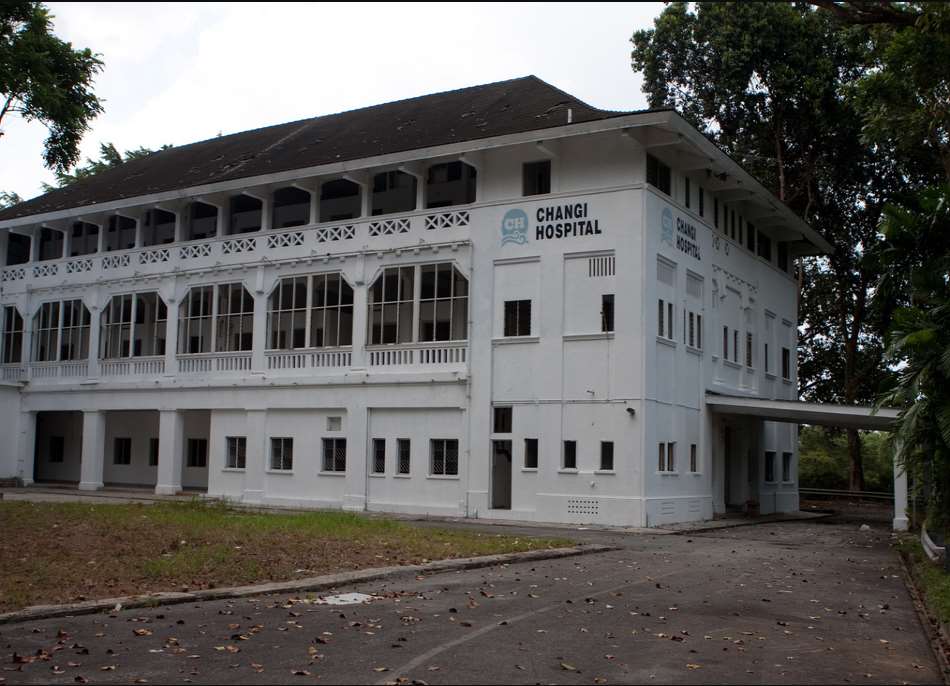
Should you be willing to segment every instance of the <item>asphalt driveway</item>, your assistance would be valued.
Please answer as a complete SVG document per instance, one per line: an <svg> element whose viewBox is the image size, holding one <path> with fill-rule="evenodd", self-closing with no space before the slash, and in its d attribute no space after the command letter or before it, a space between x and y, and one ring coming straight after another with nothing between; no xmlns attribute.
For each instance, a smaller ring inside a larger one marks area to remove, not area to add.
<svg viewBox="0 0 950 686"><path fill-rule="evenodd" d="M862 683L941 683L938 669L903 582L887 529L860 532L856 523L796 522L718 530L696 535L662 535L577 531L576 538L620 546L619 550L580 557L418 577L405 576L344 589L379 596L368 604L337 606L313 604L312 599L278 596L174 606L0 626L5 683L420 683ZM564 529L548 532L532 528L524 533L566 535Z"/></svg>

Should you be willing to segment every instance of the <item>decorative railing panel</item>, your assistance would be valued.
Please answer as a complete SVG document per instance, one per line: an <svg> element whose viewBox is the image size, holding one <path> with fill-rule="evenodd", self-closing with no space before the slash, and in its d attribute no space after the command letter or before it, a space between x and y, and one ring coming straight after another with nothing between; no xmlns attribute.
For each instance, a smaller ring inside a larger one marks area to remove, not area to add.
<svg viewBox="0 0 950 686"><path fill-rule="evenodd" d="M237 254L252 252L256 249L256 238L251 237L249 238L240 238L228 240L222 243L222 254L226 255Z"/></svg>
<svg viewBox="0 0 950 686"><path fill-rule="evenodd" d="M276 234L267 236L267 248L272 249L304 246L304 232L297 231L288 233Z"/></svg>
<svg viewBox="0 0 950 686"><path fill-rule="evenodd" d="M250 352L241 352L239 353L215 353L195 355L183 355L178 357L179 367L179 372L183 374L218 372L250 371L252 363L252 356Z"/></svg>
<svg viewBox="0 0 950 686"><path fill-rule="evenodd" d="M368 349L370 366L407 366L411 365L428 366L463 365L467 360L467 343L447 343L445 344L425 344L409 346L398 346Z"/></svg>
<svg viewBox="0 0 950 686"><path fill-rule="evenodd" d="M425 216L425 230L449 229L465 227L469 226L470 220L470 212L466 210L449 212Z"/></svg>
<svg viewBox="0 0 950 686"><path fill-rule="evenodd" d="M210 244L206 243L201 244L187 245L179 247L179 259L191 259L211 256L212 249Z"/></svg>
<svg viewBox="0 0 950 686"><path fill-rule="evenodd" d="M316 229L315 236L318 243L341 240L351 239L355 237L356 229L354 225L341 225L343 226L323 227Z"/></svg>
<svg viewBox="0 0 950 686"><path fill-rule="evenodd" d="M138 254L138 260L140 265L167 263L170 259L170 250L167 248L157 248L159 249L146 250Z"/></svg>
<svg viewBox="0 0 950 686"><path fill-rule="evenodd" d="M85 258L81 259L73 260L65 263L65 270L66 274L71 274L89 272L93 270L93 260L89 258Z"/></svg>
<svg viewBox="0 0 950 686"><path fill-rule="evenodd" d="M58 263L41 263L33 266L32 273L34 278L40 278L58 275Z"/></svg>
<svg viewBox="0 0 950 686"><path fill-rule="evenodd" d="M269 351L266 356L267 370L298 370L318 368L330 368L347 367L351 365L352 354L350 350L313 350L305 351L297 350L295 351Z"/></svg>
<svg viewBox="0 0 950 686"><path fill-rule="evenodd" d="M26 269L21 267L15 267L17 268L7 269L0 272L0 282L18 281L24 279L26 275Z"/></svg>
<svg viewBox="0 0 950 686"><path fill-rule="evenodd" d="M119 254L117 255L107 255L102 258L102 269L107 270L128 267L131 262L131 256L128 254Z"/></svg>
<svg viewBox="0 0 950 686"><path fill-rule="evenodd" d="M19 381L25 378L25 368L17 364L8 364L0 366L0 378L4 381Z"/></svg>
<svg viewBox="0 0 950 686"><path fill-rule="evenodd" d="M386 235L392 235L406 233L410 231L410 218L398 218L392 219L369 222L368 234L372 237Z"/></svg>

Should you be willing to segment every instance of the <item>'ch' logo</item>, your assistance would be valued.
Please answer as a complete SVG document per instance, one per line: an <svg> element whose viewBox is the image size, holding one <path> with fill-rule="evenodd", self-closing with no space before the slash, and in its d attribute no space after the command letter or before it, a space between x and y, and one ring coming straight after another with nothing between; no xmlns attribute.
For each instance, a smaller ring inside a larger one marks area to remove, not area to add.
<svg viewBox="0 0 950 686"><path fill-rule="evenodd" d="M517 209L511 209L503 216L501 227L501 245L512 243L523 245L527 243L528 223L528 216L523 210Z"/></svg>
<svg viewBox="0 0 950 686"><path fill-rule="evenodd" d="M664 208L662 212L661 219L662 231L661 236L661 240L673 247L674 231L674 225L672 211L668 208Z"/></svg>

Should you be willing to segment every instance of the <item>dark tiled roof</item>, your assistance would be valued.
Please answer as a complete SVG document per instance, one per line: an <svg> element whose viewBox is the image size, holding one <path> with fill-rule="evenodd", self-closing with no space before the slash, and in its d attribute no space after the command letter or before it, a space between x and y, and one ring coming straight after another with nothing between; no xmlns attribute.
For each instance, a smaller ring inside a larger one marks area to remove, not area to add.
<svg viewBox="0 0 950 686"><path fill-rule="evenodd" d="M570 107L574 124L630 114L596 109L533 76L526 77L429 95L233 134L166 150L121 165L1 211L0 221L189 187L446 144L565 125Z"/></svg>

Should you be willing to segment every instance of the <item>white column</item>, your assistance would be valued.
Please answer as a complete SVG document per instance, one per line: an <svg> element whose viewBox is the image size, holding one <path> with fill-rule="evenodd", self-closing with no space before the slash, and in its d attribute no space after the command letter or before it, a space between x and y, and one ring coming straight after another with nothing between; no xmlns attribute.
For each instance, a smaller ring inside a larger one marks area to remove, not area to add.
<svg viewBox="0 0 950 686"><path fill-rule="evenodd" d="M266 361L265 357L267 326L267 296L263 289L259 290L255 289L253 296L254 302L252 348L252 371L264 373L266 369Z"/></svg>
<svg viewBox="0 0 950 686"><path fill-rule="evenodd" d="M165 367L164 374L167 376L177 376L178 372L177 350L179 321L180 313L179 302L174 298L166 298L167 313L165 347Z"/></svg>
<svg viewBox="0 0 950 686"><path fill-rule="evenodd" d="M80 477L79 490L100 490L103 486L103 472L105 445L106 416L104 412L98 411L83 411L83 422Z"/></svg>
<svg viewBox="0 0 950 686"><path fill-rule="evenodd" d="M267 410L248 410L246 417L247 437L244 488L242 502L257 504L263 503L265 473L267 469L268 441L266 429Z"/></svg>
<svg viewBox="0 0 950 686"><path fill-rule="evenodd" d="M366 369L368 358L366 350L367 340L368 300L368 286L362 283L357 283L353 289L353 319L351 368L360 369Z"/></svg>
<svg viewBox="0 0 950 686"><path fill-rule="evenodd" d="M7 266L8 250L9 230L4 231L0 231L0 267L4 267Z"/></svg>
<svg viewBox="0 0 950 686"><path fill-rule="evenodd" d="M18 440L17 448L18 452L18 462L17 475L25 487L33 483L36 436L36 412L20 412Z"/></svg>
<svg viewBox="0 0 950 686"><path fill-rule="evenodd" d="M366 509L367 461L367 408L362 398L358 401L349 405L345 419L346 449L346 469L345 486L342 506L344 510L357 511L362 511Z"/></svg>
<svg viewBox="0 0 950 686"><path fill-rule="evenodd" d="M97 305L89 305L88 308L90 312L90 330L88 360L88 378L98 378L100 374L100 347L101 325L101 308Z"/></svg>
<svg viewBox="0 0 950 686"><path fill-rule="evenodd" d="M173 495L181 492L182 467L184 444L184 414L176 410L160 410L159 442L159 453L157 475L156 494L165 495Z"/></svg>
<svg viewBox="0 0 950 686"><path fill-rule="evenodd" d="M894 468L894 508L893 529L896 531L906 531L909 527L909 521L907 516L908 498L908 482L906 470L898 464L896 457L898 450L895 449Z"/></svg>
<svg viewBox="0 0 950 686"><path fill-rule="evenodd" d="M35 228L32 233L31 237L30 258L30 263L35 263L39 261L40 255L41 228Z"/></svg>

